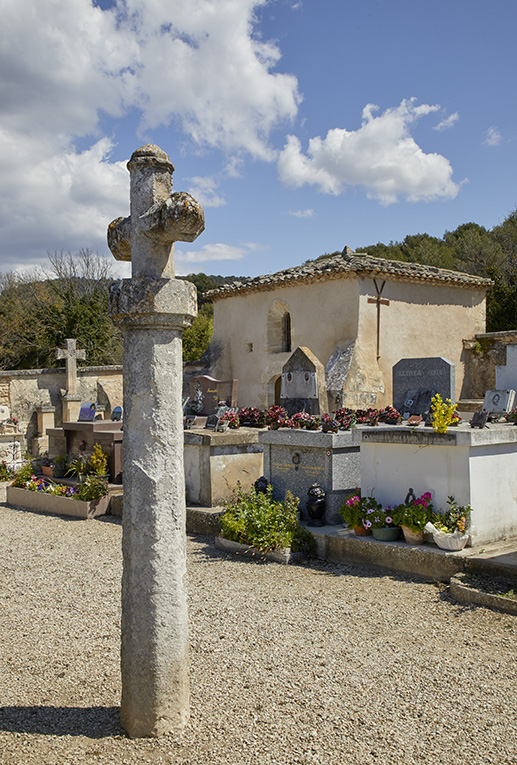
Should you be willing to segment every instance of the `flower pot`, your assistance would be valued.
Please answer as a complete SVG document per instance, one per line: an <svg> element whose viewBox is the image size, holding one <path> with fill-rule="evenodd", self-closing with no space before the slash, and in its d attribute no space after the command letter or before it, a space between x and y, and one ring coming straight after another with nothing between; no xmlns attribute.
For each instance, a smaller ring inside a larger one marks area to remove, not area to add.
<svg viewBox="0 0 517 765"><path fill-rule="evenodd" d="M466 546L469 536L468 534L461 534L456 532L451 534L443 533L436 533L433 535L435 543L442 549L450 551L457 551L461 550Z"/></svg>
<svg viewBox="0 0 517 765"><path fill-rule="evenodd" d="M406 543L412 545L419 545L424 543L425 541L424 531L414 531L405 525L401 525L401 526Z"/></svg>
<svg viewBox="0 0 517 765"><path fill-rule="evenodd" d="M370 529L365 529L363 525L359 525L359 526L354 527L354 531L355 535L360 536L368 536L372 534L372 530Z"/></svg>
<svg viewBox="0 0 517 765"><path fill-rule="evenodd" d="M388 542L395 541L399 538L400 532L400 527L382 527L372 529L373 538L379 541L384 541Z"/></svg>
<svg viewBox="0 0 517 765"><path fill-rule="evenodd" d="M308 523L309 526L321 526L325 525L324 517L325 509L325 499L311 499L309 498L306 505L309 518Z"/></svg>
<svg viewBox="0 0 517 765"><path fill-rule="evenodd" d="M41 470L43 474L49 477L54 477L54 471L52 467L48 466L43 466L42 464L41 469Z"/></svg>

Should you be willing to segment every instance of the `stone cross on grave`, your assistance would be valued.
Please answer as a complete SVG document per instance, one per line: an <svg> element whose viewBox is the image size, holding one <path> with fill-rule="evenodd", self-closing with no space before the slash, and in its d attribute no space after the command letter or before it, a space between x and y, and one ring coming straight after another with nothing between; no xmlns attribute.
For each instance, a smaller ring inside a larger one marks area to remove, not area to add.
<svg viewBox="0 0 517 765"><path fill-rule="evenodd" d="M77 391L77 359L85 360L86 354L84 349L78 350L76 347L76 339L66 339L66 348L56 350L56 359L65 359L66 379L66 387L67 395L75 395Z"/></svg>
<svg viewBox="0 0 517 765"><path fill-rule="evenodd" d="M122 682L121 723L131 737L158 736L179 730L187 723L189 707L188 621L185 584L186 562L186 513L183 457L182 366L182 332L197 314L196 289L190 282L174 279L173 245L175 241L194 241L204 228L204 210L188 193L172 193L173 165L165 152L153 145L146 145L134 152L127 166L130 173L130 217L115 220L108 226L108 244L116 259L132 261L132 278L113 284L110 290L110 314L122 328L124 337L124 398L123 481L124 487L121 658Z"/></svg>
<svg viewBox="0 0 517 765"><path fill-rule="evenodd" d="M387 305L391 304L389 300L381 297L384 288L386 283L385 279L380 287L379 287L375 278L373 280L376 292L376 298L368 298L368 303L377 305L377 334L376 357L378 362L380 355L380 313L381 305Z"/></svg>

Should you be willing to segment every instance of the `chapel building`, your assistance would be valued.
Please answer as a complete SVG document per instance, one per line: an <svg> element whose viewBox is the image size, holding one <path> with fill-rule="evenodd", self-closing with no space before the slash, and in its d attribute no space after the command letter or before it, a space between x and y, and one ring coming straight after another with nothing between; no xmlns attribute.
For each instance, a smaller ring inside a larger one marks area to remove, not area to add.
<svg viewBox="0 0 517 765"><path fill-rule="evenodd" d="M238 378L238 405L265 408L279 402L282 368L297 346L307 347L324 366L330 410L343 406L358 408L392 404L392 368L401 358L444 357L456 366L456 399L461 398L465 382L465 364L463 341L485 331L486 308L485 299L490 279L425 265L376 258L345 248L341 254L264 276L223 286L208 293L214 303L214 334L209 350L210 374L219 379Z"/></svg>

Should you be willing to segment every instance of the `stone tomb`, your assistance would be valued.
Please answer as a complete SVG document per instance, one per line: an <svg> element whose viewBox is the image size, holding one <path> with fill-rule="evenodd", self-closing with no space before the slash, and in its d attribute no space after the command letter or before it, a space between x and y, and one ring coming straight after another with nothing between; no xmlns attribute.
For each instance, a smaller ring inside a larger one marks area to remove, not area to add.
<svg viewBox="0 0 517 765"><path fill-rule="evenodd" d="M328 403L326 390L325 371L321 363L308 348L298 347L290 357L282 369L280 400L280 405L284 407L290 416L298 412L304 411L312 415L320 415L328 411Z"/></svg>
<svg viewBox="0 0 517 765"><path fill-rule="evenodd" d="M108 457L108 466L110 474L110 483L122 484L122 440L123 436L122 429L122 422L99 420L88 422L65 422L61 428L53 428L46 430L49 438L49 456L53 458L66 454L76 457L82 454L89 459L93 453L93 445L98 442Z"/></svg>
<svg viewBox="0 0 517 765"><path fill-rule="evenodd" d="M302 517L306 518L306 508L307 492L312 483L317 483L326 491L326 508L325 519L328 524L340 524L342 521L339 510L344 500L360 483L360 441L359 428L335 434L291 429L282 429L274 431L260 431L259 439L264 448L264 474L273 487L274 499L283 500L288 489L300 499L300 506Z"/></svg>
<svg viewBox="0 0 517 765"><path fill-rule="evenodd" d="M429 411L432 397L438 392L443 400L448 399L455 403L455 368L453 364L443 357L402 358L393 368L393 405L402 415L422 415Z"/></svg>
<svg viewBox="0 0 517 765"><path fill-rule="evenodd" d="M234 379L226 381L221 381L206 375L200 375L192 378L189 383L190 387L190 400L198 405L197 414L208 416L217 413L220 401L224 401L228 407L233 407L237 406L237 401L238 381Z"/></svg>
<svg viewBox="0 0 517 765"><path fill-rule="evenodd" d="M426 491L431 491L434 509L443 511L447 509L447 498L452 495L460 505L472 505L470 543L474 546L498 541L517 534L517 502L515 490L515 466L517 458L517 429L509 424L491 424L489 429L472 429L465 424L451 429L446 434L420 429L410 430L406 427L362 429L361 450L361 488L363 495L373 494L383 505L402 503L410 486L417 496Z"/></svg>
<svg viewBox="0 0 517 765"><path fill-rule="evenodd" d="M230 499L239 482L245 491L249 491L255 481L264 473L263 460L263 448L259 443L259 430L255 428L241 428L237 430L230 430L220 433L215 431L194 429L184 431L184 468L188 502L208 507L218 506Z"/></svg>

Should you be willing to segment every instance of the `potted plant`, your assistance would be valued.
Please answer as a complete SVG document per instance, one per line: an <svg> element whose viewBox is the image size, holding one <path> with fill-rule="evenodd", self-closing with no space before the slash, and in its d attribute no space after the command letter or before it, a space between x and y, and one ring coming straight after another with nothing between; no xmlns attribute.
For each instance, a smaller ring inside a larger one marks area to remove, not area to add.
<svg viewBox="0 0 517 765"><path fill-rule="evenodd" d="M66 476L75 476L79 482L83 482L85 478L88 471L88 461L84 455L80 455L80 456L70 461L68 469L66 472Z"/></svg>
<svg viewBox="0 0 517 765"><path fill-rule="evenodd" d="M469 526L472 509L470 505L464 506L458 505L453 497L449 496L447 502L449 509L441 513L433 513L430 522L426 524L425 531L432 533L434 542L441 548L451 551L455 551L463 549L467 543L469 537L467 530Z"/></svg>
<svg viewBox="0 0 517 765"><path fill-rule="evenodd" d="M431 519L433 512L433 507L430 502L431 498L431 492L426 492L417 499L410 487L404 503L400 505L396 508L398 520L404 535L405 541L409 544L416 545L423 544L425 540L424 531L425 526Z"/></svg>
<svg viewBox="0 0 517 765"><path fill-rule="evenodd" d="M322 417L321 426L322 432L327 433L337 433L339 428L340 424L338 420L333 418L328 413L324 413Z"/></svg>
<svg viewBox="0 0 517 765"><path fill-rule="evenodd" d="M365 526L366 517L373 511L379 511L383 508L372 496L364 497L360 496L359 488L356 488L354 492L344 502L339 511L345 523L349 529L353 529L355 534L359 536L368 536L372 534L371 527L371 522Z"/></svg>
<svg viewBox="0 0 517 765"><path fill-rule="evenodd" d="M309 516L308 525L313 526L323 526L325 522L324 521L326 494L322 487L317 483L313 483L310 487L307 493L308 498L306 502L306 506L308 515Z"/></svg>
<svg viewBox="0 0 517 765"><path fill-rule="evenodd" d="M438 392L432 399L431 403L432 421L432 426L434 431L440 433L446 433L449 425L453 424L453 421L456 420L454 424L458 424L459 418L455 413L457 405L452 403L450 399L443 400Z"/></svg>
<svg viewBox="0 0 517 765"><path fill-rule="evenodd" d="M384 508L380 506L380 509L367 509L364 524L365 528L371 528L374 539L381 541L396 541L400 535L400 527L398 523L397 509L389 505Z"/></svg>
<svg viewBox="0 0 517 765"><path fill-rule="evenodd" d="M57 483L48 478L34 475L32 471L32 466L29 462L20 469L11 485L7 487L7 502L12 505L25 507L31 510L48 513L52 513L86 519L105 514L108 509L109 502L108 485L103 479L93 476L88 477L80 487L76 487Z"/></svg>

